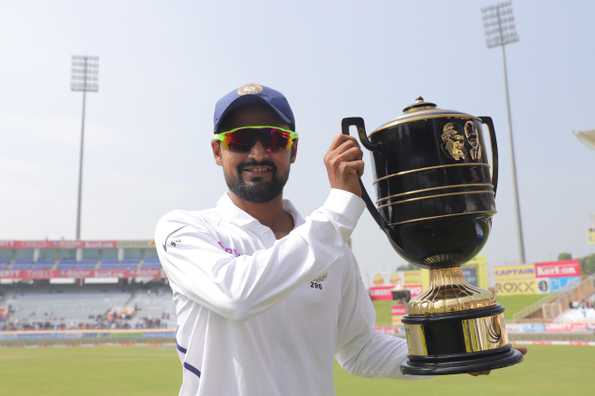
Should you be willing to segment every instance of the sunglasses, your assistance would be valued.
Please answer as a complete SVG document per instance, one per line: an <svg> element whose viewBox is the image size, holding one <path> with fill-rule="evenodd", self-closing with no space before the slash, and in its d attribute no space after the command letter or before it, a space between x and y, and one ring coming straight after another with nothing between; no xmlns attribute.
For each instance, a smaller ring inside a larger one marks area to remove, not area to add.
<svg viewBox="0 0 595 396"><path fill-rule="evenodd" d="M298 139L298 134L294 131L276 126L262 125L255 125L253 126L243 126L219 133L214 135L214 140L220 141L224 148L234 152L245 153L249 152L256 142L260 141L263 146L267 151L276 152L285 149L290 149L294 141Z"/></svg>

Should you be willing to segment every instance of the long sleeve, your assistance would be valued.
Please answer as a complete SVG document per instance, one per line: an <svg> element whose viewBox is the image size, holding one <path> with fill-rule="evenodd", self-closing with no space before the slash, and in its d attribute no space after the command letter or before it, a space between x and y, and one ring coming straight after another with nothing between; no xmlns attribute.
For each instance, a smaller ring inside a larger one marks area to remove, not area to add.
<svg viewBox="0 0 595 396"><path fill-rule="evenodd" d="M157 224L155 240L160 261L173 289L226 318L242 320L266 309L286 295L299 284L315 277L335 263L345 249L346 242L363 211L364 205L360 198L345 191L332 189L323 205L306 218L305 222L280 240L275 241L272 247L237 257L224 251L208 224L187 217L186 212L175 211L163 217Z"/></svg>
<svg viewBox="0 0 595 396"><path fill-rule="evenodd" d="M400 373L400 365L407 357L407 345L404 339L394 336L379 333L374 330L375 320L375 310L360 276L355 258L351 256L352 267L349 272L349 276L346 282L342 304L339 317L339 328L336 358L340 365L350 373L362 376L375 377L398 377L413 378Z"/></svg>

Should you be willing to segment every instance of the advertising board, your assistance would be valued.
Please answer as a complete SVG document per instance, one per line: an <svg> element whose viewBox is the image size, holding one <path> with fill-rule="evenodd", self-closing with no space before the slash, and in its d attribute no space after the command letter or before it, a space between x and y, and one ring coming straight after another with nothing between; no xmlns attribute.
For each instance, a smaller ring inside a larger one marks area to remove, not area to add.
<svg viewBox="0 0 595 396"><path fill-rule="evenodd" d="M402 317L406 315L407 311L407 307L406 304L394 304L391 308L392 324L395 325L400 325Z"/></svg>
<svg viewBox="0 0 595 396"><path fill-rule="evenodd" d="M392 295L391 291L393 288L393 286L389 284L387 285L383 285L373 286L369 288L369 294L371 299L373 300L377 300L388 301L392 300Z"/></svg>
<svg viewBox="0 0 595 396"><path fill-rule="evenodd" d="M537 285L537 281L535 277L535 269L533 264L528 264L524 265L496 266L494 270L496 294L501 295L511 295L534 294L538 294L539 292Z"/></svg>
<svg viewBox="0 0 595 396"><path fill-rule="evenodd" d="M581 275L581 269L579 260L562 260L555 262L542 262L534 264L535 270L535 276L538 278L556 278L577 277Z"/></svg>
<svg viewBox="0 0 595 396"><path fill-rule="evenodd" d="M544 293L553 293L558 292L565 288L570 286L579 284L581 279L580 277L553 277L551 278L541 278L537 279L537 285L539 292Z"/></svg>
<svg viewBox="0 0 595 396"><path fill-rule="evenodd" d="M79 269L57 270L0 270L0 279L7 279L20 281L39 280L44 280L56 278L69 278L73 279L92 278L110 278L108 277L119 278L152 277L156 279L164 277L159 268L148 268L137 270L115 269Z"/></svg>

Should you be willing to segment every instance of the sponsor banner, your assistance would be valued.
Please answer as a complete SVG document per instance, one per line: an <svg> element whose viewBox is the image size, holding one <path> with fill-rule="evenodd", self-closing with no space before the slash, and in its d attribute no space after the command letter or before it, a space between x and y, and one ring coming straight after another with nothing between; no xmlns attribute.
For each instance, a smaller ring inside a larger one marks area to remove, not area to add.
<svg viewBox="0 0 595 396"><path fill-rule="evenodd" d="M585 322L576 322L572 323L545 323L545 333L570 333L581 332L590 333L590 324Z"/></svg>
<svg viewBox="0 0 595 396"><path fill-rule="evenodd" d="M117 248L117 241L112 240L90 241L64 240L53 241L47 240L43 240L37 241L33 240L29 241L17 241L19 240L12 241L4 240L0 242L0 248L17 249L33 249L38 248L43 249L47 248L60 249L94 248Z"/></svg>
<svg viewBox="0 0 595 396"><path fill-rule="evenodd" d="M533 264L527 264L525 265L504 265L496 266L494 270L494 274L497 281L516 280L520 280L535 279L535 269Z"/></svg>
<svg viewBox="0 0 595 396"><path fill-rule="evenodd" d="M392 300L392 293L393 285L388 284L390 285L385 285L373 286L369 288L369 294L372 300L379 300L388 301Z"/></svg>
<svg viewBox="0 0 595 396"><path fill-rule="evenodd" d="M498 280L497 278L495 285L496 295L519 295L534 294L538 294L539 292L536 279L518 280Z"/></svg>
<svg viewBox="0 0 595 396"><path fill-rule="evenodd" d="M538 294L539 290L537 286L537 282L535 276L535 269L533 264L526 265L518 265L496 266L494 270L495 278L495 287L497 295L511 295L534 294Z"/></svg>
<svg viewBox="0 0 595 396"><path fill-rule="evenodd" d="M57 270L0 270L0 279L9 279L22 281L35 280L58 278L69 278L73 279L90 278L126 278L143 277L162 278L163 274L159 268L146 268L148 269L136 270L114 269L79 269Z"/></svg>
<svg viewBox="0 0 595 396"><path fill-rule="evenodd" d="M413 299L421 293L425 279L426 281L427 275L421 270L413 270L411 271L399 271L391 273L377 273L373 275L372 280L373 287L381 286L396 290L409 290Z"/></svg>
<svg viewBox="0 0 595 396"><path fill-rule="evenodd" d="M511 333L545 333L545 323L506 323L506 329Z"/></svg>
<svg viewBox="0 0 595 396"><path fill-rule="evenodd" d="M573 346L595 346L595 341L580 341L574 340L570 341L558 340L518 340L514 342L514 344L525 345L550 345Z"/></svg>
<svg viewBox="0 0 595 396"><path fill-rule="evenodd" d="M507 323L506 328L509 333L590 333L595 327L595 323L585 322L571 322L567 323Z"/></svg>
<svg viewBox="0 0 595 396"><path fill-rule="evenodd" d="M123 240L121 241L117 241L117 247L124 248L154 248L155 246L154 240Z"/></svg>
<svg viewBox="0 0 595 396"><path fill-rule="evenodd" d="M545 278L537 280L537 284L539 292L544 293L554 293L559 291L569 286L579 284L581 279L580 277L560 277L556 278Z"/></svg>
<svg viewBox="0 0 595 396"><path fill-rule="evenodd" d="M402 318L407 312L407 308L406 304L394 304L391 309L392 321L393 326L396 325L400 325L401 323Z"/></svg>
<svg viewBox="0 0 595 396"><path fill-rule="evenodd" d="M12 331L0 332L0 341L37 340L58 340L79 339L83 340L102 339L109 338L117 342L122 340L125 341L132 339L145 338L155 339L156 338L169 338L174 339L176 329L151 329L137 330L133 329L127 330L57 330Z"/></svg>
<svg viewBox="0 0 595 396"><path fill-rule="evenodd" d="M83 241L83 248L97 249L104 248L117 248L117 241Z"/></svg>
<svg viewBox="0 0 595 396"><path fill-rule="evenodd" d="M535 294L554 293L559 291L576 283L580 282L581 269L579 260L562 260L555 262L545 262L523 265L496 266L494 270L496 292L501 295L530 294Z"/></svg>
<svg viewBox="0 0 595 396"><path fill-rule="evenodd" d="M556 278L579 277L581 274L581 269L579 260L564 260L560 261L554 262L549 262L535 263L535 273L536 277L541 278Z"/></svg>
<svg viewBox="0 0 595 396"><path fill-rule="evenodd" d="M412 270L408 271L398 271L390 273L387 272L383 273L377 273L373 274L372 278L372 285L376 286L383 285L392 285L397 288L402 288L403 285L408 284L419 284L423 285L427 283L426 278L428 279L427 270Z"/></svg>

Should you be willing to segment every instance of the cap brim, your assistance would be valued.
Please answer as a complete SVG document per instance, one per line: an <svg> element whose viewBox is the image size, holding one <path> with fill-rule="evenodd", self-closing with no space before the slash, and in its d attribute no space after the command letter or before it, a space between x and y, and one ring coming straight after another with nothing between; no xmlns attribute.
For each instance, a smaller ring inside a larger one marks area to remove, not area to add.
<svg viewBox="0 0 595 396"><path fill-rule="evenodd" d="M274 111L277 116L284 122L291 126L292 122L285 115L269 102L259 96L250 94L246 94L239 97L230 103L220 116L215 127L215 131L219 133L219 126L224 118L232 111L240 107L251 104L261 104L269 108Z"/></svg>

